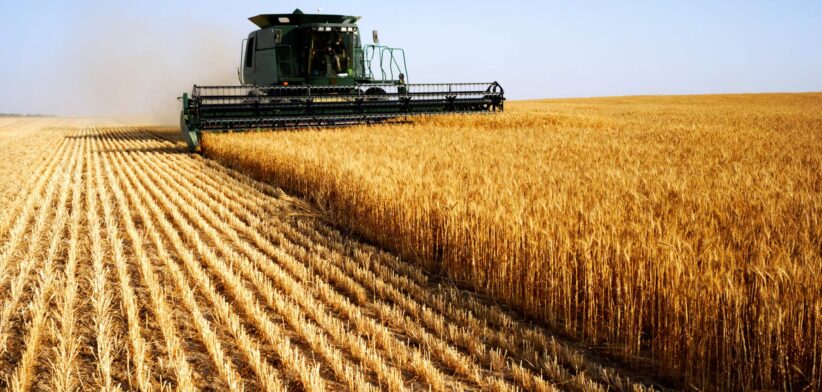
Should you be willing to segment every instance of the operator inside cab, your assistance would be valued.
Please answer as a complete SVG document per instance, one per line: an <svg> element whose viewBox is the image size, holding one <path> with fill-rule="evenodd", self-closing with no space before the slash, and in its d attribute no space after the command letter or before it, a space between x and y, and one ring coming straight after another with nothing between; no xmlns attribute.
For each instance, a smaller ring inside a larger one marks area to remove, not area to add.
<svg viewBox="0 0 822 392"><path fill-rule="evenodd" d="M352 67L353 63L350 59L354 56L351 52L352 44L352 34L341 33L337 31L315 31L312 36L310 46L314 48L310 52L310 62L311 66L310 74L313 76L330 76L353 73Z"/></svg>
<svg viewBox="0 0 822 392"><path fill-rule="evenodd" d="M339 74L340 73L347 72L348 67L348 60L346 46L342 36L338 34L337 38L331 46L331 50L333 55L333 59L334 71Z"/></svg>

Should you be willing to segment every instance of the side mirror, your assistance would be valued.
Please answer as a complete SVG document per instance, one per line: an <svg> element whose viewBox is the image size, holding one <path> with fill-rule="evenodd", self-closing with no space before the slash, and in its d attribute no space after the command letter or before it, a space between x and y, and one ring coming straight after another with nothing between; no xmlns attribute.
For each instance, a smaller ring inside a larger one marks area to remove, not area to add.
<svg viewBox="0 0 822 392"><path fill-rule="evenodd" d="M379 35L377 30L373 30L372 35L374 45L379 45Z"/></svg>

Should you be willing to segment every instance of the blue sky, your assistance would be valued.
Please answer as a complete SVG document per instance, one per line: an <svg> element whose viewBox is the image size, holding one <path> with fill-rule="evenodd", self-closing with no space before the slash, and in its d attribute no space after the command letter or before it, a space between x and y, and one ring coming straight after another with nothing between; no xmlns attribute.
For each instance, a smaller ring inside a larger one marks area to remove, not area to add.
<svg viewBox="0 0 822 392"><path fill-rule="evenodd" d="M360 25L363 32L379 29L382 43L407 49L409 73L412 82L441 82L500 81L511 99L620 95L806 91L822 91L822 1L621 1L617 2L512 0L506 1L440 1L424 0L401 2L366 0L318 1L104 1L92 0L31 2L0 0L0 112L38 112L71 115L149 116L151 120L171 120L177 108L176 97L193 84L235 83L240 42L254 27L246 18L261 13L286 13L298 7L305 11L363 15Z"/></svg>

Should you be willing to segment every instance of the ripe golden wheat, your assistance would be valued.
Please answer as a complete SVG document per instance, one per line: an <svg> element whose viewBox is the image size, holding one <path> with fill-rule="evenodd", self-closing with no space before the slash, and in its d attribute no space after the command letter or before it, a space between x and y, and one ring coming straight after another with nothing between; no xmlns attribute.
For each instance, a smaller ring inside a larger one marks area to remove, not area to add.
<svg viewBox="0 0 822 392"><path fill-rule="evenodd" d="M822 389L822 113L822 94L794 94L590 99L510 103L504 115L435 117L404 124L319 131L207 135L203 143L206 156L307 197L338 224L454 280L526 312L549 326L634 365L650 365L680 386L716 389ZM476 371L461 365L460 355L429 346L468 378ZM436 330L438 321L414 318ZM526 389L534 387L515 373L514 378ZM333 271L320 271L333 281ZM421 379L437 378L422 371Z"/></svg>

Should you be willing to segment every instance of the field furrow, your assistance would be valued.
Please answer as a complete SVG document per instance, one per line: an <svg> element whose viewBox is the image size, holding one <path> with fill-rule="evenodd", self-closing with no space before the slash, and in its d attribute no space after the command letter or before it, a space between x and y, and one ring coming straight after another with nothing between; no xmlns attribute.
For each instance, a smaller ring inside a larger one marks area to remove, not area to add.
<svg viewBox="0 0 822 392"><path fill-rule="evenodd" d="M25 200L25 203L13 203L24 207L14 216L8 216L6 222L6 230L13 220L10 232L5 234L4 242L0 248L0 287L6 283L13 266L9 266L9 260L14 258L17 249L26 238L30 239L41 234L50 210L49 206L53 203L53 199L58 186L56 182L71 157L71 149L77 146L67 145L65 149L61 148L55 156L61 159L54 159L54 165L50 165L49 169L44 172L33 189L26 198L19 198L18 201ZM35 221L30 225L32 217Z"/></svg>
<svg viewBox="0 0 822 392"><path fill-rule="evenodd" d="M81 159L73 175L70 222L67 249L67 255L62 278L63 288L56 296L57 305L52 324L56 346L54 349L56 357L52 365L52 377L50 381L50 387L57 391L68 392L77 390L81 383L77 358L80 353L84 339L80 335L82 327L79 321L77 311L79 306L78 294L81 282L78 282L78 263L83 256L80 238L81 225L84 211L82 203L85 192L84 176L89 176L86 164L88 160L88 142L84 141L80 152Z"/></svg>
<svg viewBox="0 0 822 392"><path fill-rule="evenodd" d="M240 265L259 290L264 293L274 289L269 289L270 284L260 279L255 279L258 270L248 260L257 260L257 266L263 266L262 270L275 280L288 297L295 298L297 303L321 325L335 322L328 314L317 310L320 305L310 299L318 294L308 294L301 286L282 271L268 265L266 255L249 243L241 240L237 231L232 227L239 227L239 222L230 220L231 226L225 226L223 233L233 239L239 248L230 249L215 243L220 240L214 235L210 236L217 247L221 249L225 257L230 257L240 250L245 256L238 258ZM416 372L422 377L426 377L431 386L443 385L439 380L446 377L437 371L429 361L405 347L397 340L392 338L388 332L372 320L363 317L358 313L350 313L354 315L353 321L376 327L378 335L388 340L384 343L397 349L392 352L405 354L401 360L408 364L407 370ZM272 291L272 295L266 295L268 305L283 313L293 328L306 324L299 316L289 317L289 305L279 301L283 292ZM190 212L189 218L198 216L216 226L220 219L214 216L213 211L218 205L209 207L200 205L198 213ZM291 267L292 272L300 268L298 261L280 254L269 244L259 244L263 246L268 245L269 257L278 257L281 262ZM197 205L197 199L191 197L177 205L184 210L190 203ZM309 344L316 350L320 347L328 347L322 342L309 340ZM333 293L333 289L322 281L312 282L322 288L328 288ZM342 300L332 294L332 298L339 304ZM212 232L209 228L202 226L204 233ZM145 170L150 175L156 172L149 170ZM305 269L299 272L305 277ZM155 183L161 187L164 182ZM330 364L335 358L328 358ZM345 337L349 334L337 334Z"/></svg>
<svg viewBox="0 0 822 392"><path fill-rule="evenodd" d="M0 213L0 222L4 222L8 219L17 215L16 209L11 207L18 203L27 201L26 195L30 194L33 186L40 180L47 177L42 175L44 168L50 167L59 150L70 143L71 133L79 126L93 122L95 120L75 119L10 119L0 117L4 124L0 131L0 151L4 151L3 158L0 162L0 205L7 205L9 209ZM5 232L4 223L0 223L0 234Z"/></svg>
<svg viewBox="0 0 822 392"><path fill-rule="evenodd" d="M194 389L191 370L184 351L172 310L166 299L164 289L159 283L151 262L146 254L142 239L136 231L128 206L123 203L118 203L120 215L116 219L123 224L131 243L131 249L139 267L140 275L148 290L151 302L149 307L156 318L163 335L171 366L174 370L177 391L189 391ZM112 181L111 186L112 193L116 195L121 193L120 184ZM111 213L106 204L104 210L107 221ZM111 235L116 238L116 232Z"/></svg>
<svg viewBox="0 0 822 392"><path fill-rule="evenodd" d="M184 318L192 317L201 341L205 346L214 362L217 371L223 379L224 387L233 390L244 389L235 368L229 361L219 340L194 299L191 289L188 285L186 280L180 280L180 274L171 274L166 268L163 272L175 278L175 283L180 290L177 294L182 297L184 305L189 313ZM121 185L115 181L111 182L118 185L112 188L120 210L121 216L129 236L144 269L144 275L158 298L155 306L158 310L158 318L167 324L166 331L175 341L177 333L172 326L177 322L159 315L169 312L154 272L150 270L150 263L143 249L143 240L135 225L131 212L131 208L144 209L143 205L139 204L132 206L126 200ZM151 220L146 220L141 223L147 227L157 251L157 255L164 263L167 268L173 262L165 249L163 243L153 230ZM111 178L111 170L107 160L104 164L109 181ZM191 383L190 369L186 369L189 387L194 387ZM175 342L173 349L178 351L182 350L179 342ZM201 374L210 374L209 369L201 369ZM219 389L217 385L209 384ZM178 352L178 356L185 355Z"/></svg>
<svg viewBox="0 0 822 392"><path fill-rule="evenodd" d="M264 361L257 342L249 334L243 325L240 318L234 313L229 304L216 290L210 279L196 261L194 253L183 243L180 237L164 217L160 214L159 223L183 261L195 281L195 287L202 291L209 301L207 305L213 306L218 320L226 325L232 336L259 380L259 387L266 390L281 390L282 386L278 377L279 372ZM194 292L195 288L188 286L188 280L182 269L174 263L165 249L162 237L145 205L130 187L128 196L138 210L149 233L159 252L159 256L166 261L166 265L186 303L195 318L197 324L201 325L203 338L214 342L208 346L215 364L228 385L238 384L236 371L220 349L220 342L209 329L208 321L200 314Z"/></svg>
<svg viewBox="0 0 822 392"><path fill-rule="evenodd" d="M389 370L379 356L374 356L364 342L350 335L350 331L345 330L339 321L335 322L321 314L313 313L315 318L332 337L336 341L354 356L368 364L372 371L376 372L378 376L385 375L385 379L379 379L383 383L387 383L399 377L396 370ZM340 360L340 354L328 353L332 356L326 359L328 364L335 367L334 372L344 378L349 386L363 385L362 376L356 376L356 372L348 366L344 365ZM236 218L228 209L214 209L219 211L220 218L210 216L209 222L216 222L223 218L233 223L237 223ZM193 203L206 197L204 194L194 195L190 192L198 188L181 189L181 193L187 197L186 202ZM146 168L156 173L165 173L169 167L159 168L151 163L163 161L151 159L143 161L154 167ZM200 209L200 213L208 215L214 208L204 207ZM290 320L296 325L305 324L304 320L294 318ZM325 346L324 342L314 341L317 347ZM269 243L259 244L270 249L274 247ZM237 233L227 233L234 238L238 238ZM246 236L254 237L252 233L244 232ZM220 203L225 201L221 199L215 199ZM277 295L268 298L269 302ZM259 237L255 237L256 241L261 241ZM168 177L161 181L169 181ZM287 311L286 316L292 316ZM319 337L314 339L323 339Z"/></svg>
<svg viewBox="0 0 822 392"><path fill-rule="evenodd" d="M0 222L0 239L8 235L8 230L13 223L20 222L19 227L25 225L25 220L23 211L30 211L36 204L38 199L34 197L24 197L24 195L38 194L42 192L48 181L51 177L51 173L57 168L65 155L65 151L71 147L71 143L66 140L62 140L55 148L54 152L50 159L45 160L39 169L35 170L25 186L20 187L19 195L3 210Z"/></svg>
<svg viewBox="0 0 822 392"><path fill-rule="evenodd" d="M81 171L79 145L74 145L68 166L58 179L60 183L59 196L53 215L46 213L37 218L42 224L41 228L46 226L46 220L39 217L51 215L51 225L45 238L36 228L31 238L17 277L12 282L10 299L3 304L2 316L0 316L0 347L5 347L9 340L22 341L20 357L13 359L14 369L9 380L9 389L15 391L25 391L30 390L38 372L38 364L48 362L53 350L43 350L43 341L50 338L46 335L49 308L53 297L54 286L59 284L60 276L55 272L57 264L63 256L63 237L67 226L70 195L78 188L79 177L77 173ZM20 302L27 303L25 314L17 321L26 323L25 328L12 328L10 317L14 314L17 306ZM36 268L37 283L30 283L29 275ZM72 180L76 186L71 186Z"/></svg>
<svg viewBox="0 0 822 392"><path fill-rule="evenodd" d="M324 389L325 382L319 377L319 367L313 364L301 354L300 350L292 346L288 338L277 324L268 317L266 312L257 301L254 293L247 288L228 265L210 248L201 241L198 233L180 214L175 207L172 207L166 196L161 194L147 195L149 192L136 177L132 170L123 170L129 168L118 152L114 152L115 158L119 165L115 165L119 181L128 182L148 199L155 202L148 205L153 208L158 208L158 204L164 208L166 213L170 213L188 239L190 244L194 245L211 269L217 272L222 280L222 284L233 294L236 301L246 313L246 317L251 318L255 326L274 348L291 379L310 390Z"/></svg>
<svg viewBox="0 0 822 392"><path fill-rule="evenodd" d="M104 240L97 193L97 184L95 172L98 161L91 158L93 146L89 143L86 150L86 203L87 219L86 244L89 248L92 268L88 269L90 274L87 278L91 285L91 296L90 300L93 310L92 316L93 330L93 354L95 359L94 364L93 377L95 389L106 391L119 390L121 386L128 388L129 384L124 380L117 381L117 375L123 371L116 369L115 358L120 348L115 324L116 320L112 314L115 304L114 292L110 281L111 275L106 259Z"/></svg>
<svg viewBox="0 0 822 392"><path fill-rule="evenodd" d="M101 160L96 153L94 157L96 188L102 211L102 219L112 258L121 302L120 308L125 316L125 327L128 338L129 366L130 371L128 375L130 380L133 374L137 388L144 392L156 390L156 385L152 377L151 364L155 358L150 352L146 341L142 318L138 309L138 299L132 286L123 243L118 230L119 223L114 220L111 201L107 189L111 185L105 183L101 173ZM164 385L165 381L159 379L160 385Z"/></svg>

